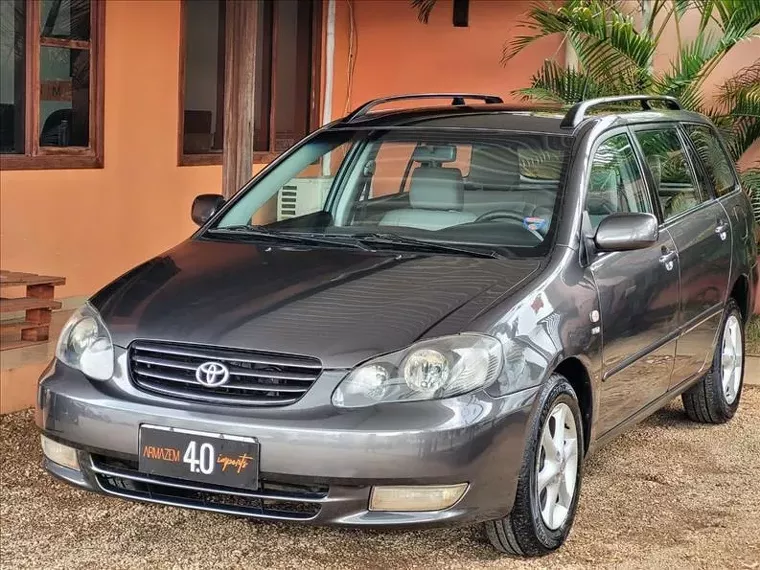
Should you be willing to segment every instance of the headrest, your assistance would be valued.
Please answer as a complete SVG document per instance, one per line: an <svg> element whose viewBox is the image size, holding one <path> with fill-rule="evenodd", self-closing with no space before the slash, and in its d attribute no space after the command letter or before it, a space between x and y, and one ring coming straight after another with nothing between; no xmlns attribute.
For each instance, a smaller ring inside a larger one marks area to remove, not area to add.
<svg viewBox="0 0 760 570"><path fill-rule="evenodd" d="M423 146L417 146L414 151L412 157L413 161L421 163L442 163L451 162L456 159L457 149L455 145L425 145Z"/></svg>
<svg viewBox="0 0 760 570"><path fill-rule="evenodd" d="M461 171L456 168L426 167L419 167L413 171L410 183L409 198L411 207L414 208L449 211L462 209L464 198L464 186Z"/></svg>
<svg viewBox="0 0 760 570"><path fill-rule="evenodd" d="M486 189L506 190L519 186L520 180L519 158L516 150L508 147L488 145L489 146L473 146L470 170L468 177L468 183L479 185Z"/></svg>

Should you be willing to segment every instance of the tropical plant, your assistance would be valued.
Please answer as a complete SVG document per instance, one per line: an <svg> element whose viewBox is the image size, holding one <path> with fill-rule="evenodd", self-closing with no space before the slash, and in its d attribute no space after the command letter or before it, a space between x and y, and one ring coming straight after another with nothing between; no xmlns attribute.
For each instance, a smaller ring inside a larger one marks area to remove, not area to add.
<svg viewBox="0 0 760 570"><path fill-rule="evenodd" d="M568 0L562 3L547 1L533 4L522 26L529 31L504 44L503 60L504 64L538 39L559 34L570 44L577 57L577 65L566 67L548 59L534 74L530 86L514 92L525 99L570 104L589 98L628 93L645 93L674 96L685 108L708 115L722 132L734 160L738 160L760 137L760 60L737 72L720 86L719 95L714 102L704 100L704 86L714 69L738 43L760 36L760 1L752 0ZM659 44L666 33L676 33L677 49L667 70L654 70L653 61ZM760 223L760 161L742 173L744 187L753 194L756 218ZM682 20L687 10L696 10L700 18L695 39L686 41L681 37ZM425 23L436 4L436 0L410 0Z"/></svg>

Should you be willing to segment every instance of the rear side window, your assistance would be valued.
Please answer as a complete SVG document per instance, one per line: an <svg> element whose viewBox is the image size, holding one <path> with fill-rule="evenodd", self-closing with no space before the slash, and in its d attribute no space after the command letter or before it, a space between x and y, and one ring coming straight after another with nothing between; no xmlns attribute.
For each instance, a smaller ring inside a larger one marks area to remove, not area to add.
<svg viewBox="0 0 760 570"><path fill-rule="evenodd" d="M693 208L709 199L707 192L697 180L689 162L686 151L675 127L668 127L660 129L644 130L636 131L636 135L652 174L665 219L667 220Z"/></svg>
<svg viewBox="0 0 760 570"><path fill-rule="evenodd" d="M708 126L693 125L685 125L685 129L696 150L714 188L717 196L722 196L732 191L736 186L736 181L733 164L714 132Z"/></svg>
<svg viewBox="0 0 760 570"><path fill-rule="evenodd" d="M595 230L601 221L610 214L626 212L645 213L654 213L650 197L643 180L642 173L637 161L628 134L619 134L611 137L603 142L598 148L594 156L591 168L589 185L586 200L586 208L592 225Z"/></svg>

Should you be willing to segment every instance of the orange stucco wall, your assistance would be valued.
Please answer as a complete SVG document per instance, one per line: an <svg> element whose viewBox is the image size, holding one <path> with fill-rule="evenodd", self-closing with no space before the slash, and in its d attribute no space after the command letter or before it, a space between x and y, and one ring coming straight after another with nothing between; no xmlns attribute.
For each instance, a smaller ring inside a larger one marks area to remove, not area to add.
<svg viewBox="0 0 760 570"><path fill-rule="evenodd" d="M452 27L452 0L439 0L428 24L421 24L406 0L353 0L355 65L350 84L348 80L349 39L351 34L350 11L347 1L338 0L336 14L337 21L335 62L336 70L333 116L340 116L365 101L379 96L408 92L463 91L498 94L509 100L515 100L510 91L528 85L530 77L545 59L555 57L564 62L564 54L557 37L542 40L503 66L501 60L504 41L525 32L518 27L532 2L524 0L473 0L470 4L469 27Z"/></svg>
<svg viewBox="0 0 760 570"><path fill-rule="evenodd" d="M67 276L68 284L59 290L62 297L89 294L135 264L175 244L193 230L188 208L197 193L218 191L221 183L221 167L177 167L179 28L180 6L177 0L146 1L108 0L106 12L105 135L105 168L92 170L0 171L0 268Z"/></svg>

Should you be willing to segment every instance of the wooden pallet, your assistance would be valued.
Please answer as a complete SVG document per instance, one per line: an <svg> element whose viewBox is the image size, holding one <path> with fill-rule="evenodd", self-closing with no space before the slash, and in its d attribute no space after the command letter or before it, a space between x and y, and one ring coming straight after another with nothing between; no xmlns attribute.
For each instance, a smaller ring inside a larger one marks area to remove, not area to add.
<svg viewBox="0 0 760 570"><path fill-rule="evenodd" d="M61 308L61 302L54 300L55 286L65 284L65 278L18 272L0 271L0 288L13 287L26 287L26 297L6 298L0 297L0 313L25 312L24 320L4 322L0 323L0 333L4 341L0 349L17 348L24 345L48 340L52 311Z"/></svg>

